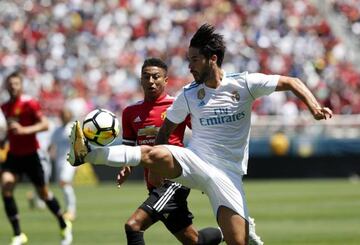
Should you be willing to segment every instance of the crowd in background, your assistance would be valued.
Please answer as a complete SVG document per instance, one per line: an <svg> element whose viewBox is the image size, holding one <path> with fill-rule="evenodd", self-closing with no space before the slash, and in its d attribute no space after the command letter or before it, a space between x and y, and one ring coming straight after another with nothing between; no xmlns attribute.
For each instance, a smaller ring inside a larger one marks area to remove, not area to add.
<svg viewBox="0 0 360 245"><path fill-rule="evenodd" d="M332 2L332 6L335 11L338 12L344 17L348 24L348 26L352 33L358 38L360 38L360 1L358 0L336 0Z"/></svg>
<svg viewBox="0 0 360 245"><path fill-rule="evenodd" d="M62 107L68 106L74 110L75 115L81 116L95 107L101 107L109 109L120 115L124 107L142 98L139 80L141 64L146 57L156 56L164 59L170 67L168 92L173 95L185 84L192 81L192 77L188 70L188 63L186 58L189 39L200 25L207 22L215 25L224 36L227 44L227 51L223 66L230 71L236 72L247 71L288 75L298 77L308 85L320 101L331 108L337 114L360 114L360 74L351 63L347 62L344 44L334 35L326 21L307 0L286 1L282 0L166 0L21 0L1 0L0 5L0 85L8 73L19 68L25 75L25 85L27 93L39 98L43 108L48 116L57 116ZM305 107L290 94L276 93L257 102L254 106L255 113L262 115L282 114L286 116L301 114ZM339 9L344 10L344 3L356 5L356 1L339 0ZM7 97L3 88L0 93L2 103ZM353 14L342 11L353 22Z"/></svg>

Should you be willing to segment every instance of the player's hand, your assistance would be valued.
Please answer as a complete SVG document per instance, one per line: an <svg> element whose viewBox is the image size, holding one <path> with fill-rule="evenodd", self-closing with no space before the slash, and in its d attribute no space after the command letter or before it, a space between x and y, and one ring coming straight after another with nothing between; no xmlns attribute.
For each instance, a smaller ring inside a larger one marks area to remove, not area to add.
<svg viewBox="0 0 360 245"><path fill-rule="evenodd" d="M125 166L121 168L117 175L117 185L120 189L121 186L126 180L131 173L131 167L127 166Z"/></svg>
<svg viewBox="0 0 360 245"><path fill-rule="evenodd" d="M15 121L12 121L8 123L8 127L11 132L15 135L23 135L27 134L26 128L22 126L22 125Z"/></svg>
<svg viewBox="0 0 360 245"><path fill-rule="evenodd" d="M333 115L333 113L331 109L327 107L318 107L320 108L316 108L313 113L313 117L317 120L321 120L325 119L325 120L332 117Z"/></svg>

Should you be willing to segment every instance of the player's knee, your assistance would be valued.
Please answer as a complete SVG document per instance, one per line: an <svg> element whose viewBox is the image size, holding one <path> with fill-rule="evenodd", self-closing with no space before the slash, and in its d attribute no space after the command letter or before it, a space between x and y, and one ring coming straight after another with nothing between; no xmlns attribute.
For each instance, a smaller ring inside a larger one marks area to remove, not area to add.
<svg viewBox="0 0 360 245"><path fill-rule="evenodd" d="M146 166L151 165L153 160L154 155L153 152L152 153L154 147L146 145L141 145L141 162Z"/></svg>
<svg viewBox="0 0 360 245"><path fill-rule="evenodd" d="M170 156L169 152L164 149L163 147L156 146L154 147L148 148L147 155L149 161L147 162L150 164L154 164L161 162L168 161L168 160Z"/></svg>
<svg viewBox="0 0 360 245"><path fill-rule="evenodd" d="M67 186L71 186L72 184L66 181L62 180L59 181L59 185L62 189L63 188Z"/></svg>
<svg viewBox="0 0 360 245"><path fill-rule="evenodd" d="M124 227L126 232L127 231L141 231L141 225L134 219L129 219L125 224Z"/></svg>
<svg viewBox="0 0 360 245"><path fill-rule="evenodd" d="M3 172L1 175L1 184L2 188L3 188L7 186L11 186L15 185L16 181L16 179L15 175L9 172Z"/></svg>

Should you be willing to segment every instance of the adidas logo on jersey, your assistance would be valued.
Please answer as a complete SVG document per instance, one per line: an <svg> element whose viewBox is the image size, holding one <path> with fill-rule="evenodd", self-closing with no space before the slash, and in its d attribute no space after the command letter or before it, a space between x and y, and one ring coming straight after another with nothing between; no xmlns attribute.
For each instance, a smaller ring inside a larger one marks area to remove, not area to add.
<svg viewBox="0 0 360 245"><path fill-rule="evenodd" d="M141 122L141 120L139 116L137 116L134 120L133 122L136 123Z"/></svg>

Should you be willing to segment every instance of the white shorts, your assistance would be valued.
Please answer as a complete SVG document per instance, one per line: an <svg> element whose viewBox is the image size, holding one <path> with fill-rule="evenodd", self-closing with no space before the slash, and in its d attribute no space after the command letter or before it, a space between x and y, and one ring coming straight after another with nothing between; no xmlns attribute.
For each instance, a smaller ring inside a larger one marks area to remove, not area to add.
<svg viewBox="0 0 360 245"><path fill-rule="evenodd" d="M49 154L48 153L48 152L40 148L39 148L37 152L38 152L39 157L41 164L43 168L44 173L45 183L49 183L52 171L52 167Z"/></svg>
<svg viewBox="0 0 360 245"><path fill-rule="evenodd" d="M171 145L163 145L169 150L182 167L182 174L178 178L172 179L190 188L198 189L204 192L209 198L215 217L217 217L217 211L220 206L225 206L236 212L245 219L248 220L248 210L247 210L245 194L243 190L242 181L242 177L243 176L225 169L220 169L213 165L202 160L193 152L190 149Z"/></svg>
<svg viewBox="0 0 360 245"><path fill-rule="evenodd" d="M70 163L64 162L56 162L56 177L57 181L62 181L66 183L70 183L72 182L75 175L76 170L77 169L69 164Z"/></svg>

